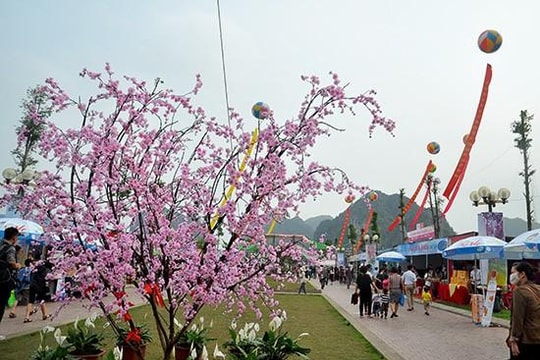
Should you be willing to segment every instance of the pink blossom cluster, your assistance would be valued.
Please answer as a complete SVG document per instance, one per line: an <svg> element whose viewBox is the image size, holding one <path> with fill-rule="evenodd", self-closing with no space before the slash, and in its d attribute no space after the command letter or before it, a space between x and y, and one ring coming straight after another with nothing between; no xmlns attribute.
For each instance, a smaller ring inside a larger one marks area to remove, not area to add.
<svg viewBox="0 0 540 360"><path fill-rule="evenodd" d="M275 244L268 243L265 236L266 228L275 219L294 215L300 203L329 191L340 193L348 191L364 194L367 188L353 183L342 170L310 160L310 151L319 137L329 135L334 127L328 121L335 111L353 111L359 106L366 107L372 116L369 134L378 125L392 133L395 123L383 117L372 91L360 96L349 96L336 74L332 74L331 84L322 86L319 77L301 77L312 86L302 103L297 117L281 122L275 121L270 110L265 121L245 123L239 114L231 110L231 123L208 117L203 109L192 104L192 98L203 84L198 74L192 91L180 95L164 88L160 78L149 84L131 77L116 78L108 63L103 74L83 69L80 75L96 83L96 93L84 102L70 96L51 78L43 87L55 112L65 112L80 124L66 129L57 126L56 116L35 120L45 124L38 147L40 156L55 165L54 171L42 171L35 187L29 189L19 204L21 210L42 224L52 247L55 276L72 276L84 294L107 314L125 314L130 301L123 301L125 282L132 281L151 304L156 322L163 321L153 292L145 291L145 285L157 286L165 299L166 309L172 318L181 317L182 328L164 326L162 330L168 345L189 325L203 306L225 304L242 312L248 307L260 314L256 303L261 300L269 306L276 307L272 289L266 281L269 276L281 283L294 277L288 264L314 259L316 252L312 244L300 244L282 240ZM248 149L254 126L258 126L259 134L255 147L242 172L239 167ZM104 296L115 293L115 301L107 302Z"/></svg>

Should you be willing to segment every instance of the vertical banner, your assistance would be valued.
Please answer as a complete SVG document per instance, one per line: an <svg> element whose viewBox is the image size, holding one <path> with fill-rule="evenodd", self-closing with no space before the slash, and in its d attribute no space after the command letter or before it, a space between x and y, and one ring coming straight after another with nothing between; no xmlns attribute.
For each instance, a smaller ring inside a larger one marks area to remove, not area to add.
<svg viewBox="0 0 540 360"><path fill-rule="evenodd" d="M482 320L481 325L484 327L489 327L491 323L496 294L497 286L497 271L490 271L490 279L488 283L487 288L486 296L484 302L484 306Z"/></svg>
<svg viewBox="0 0 540 360"><path fill-rule="evenodd" d="M345 267L345 253L342 251L338 251L337 254L337 266L340 267L342 266Z"/></svg>
<svg viewBox="0 0 540 360"><path fill-rule="evenodd" d="M483 295L478 294L475 294L471 295L471 309L472 319L473 323L478 324L482 323L482 318L483 310L484 306Z"/></svg>
<svg viewBox="0 0 540 360"><path fill-rule="evenodd" d="M503 213L497 212L483 212L478 215L478 231L479 235L492 236L504 240L505 238L504 232ZM505 259L490 259L488 270L491 271L496 271L496 278L498 286L505 286L507 282L507 263Z"/></svg>
<svg viewBox="0 0 540 360"><path fill-rule="evenodd" d="M369 243L367 244L366 245L366 264L370 264L374 265L376 260L376 249L377 245L374 243Z"/></svg>

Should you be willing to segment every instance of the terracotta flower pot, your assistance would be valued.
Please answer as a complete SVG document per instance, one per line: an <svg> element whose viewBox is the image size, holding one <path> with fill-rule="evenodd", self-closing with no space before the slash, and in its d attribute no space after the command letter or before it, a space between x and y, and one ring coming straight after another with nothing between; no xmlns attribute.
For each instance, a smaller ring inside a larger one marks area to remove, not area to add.
<svg viewBox="0 0 540 360"><path fill-rule="evenodd" d="M144 344L139 346L141 357L139 357L139 355L136 350L135 350L131 347L127 345L124 345L122 349L123 349L123 354L122 359L125 360L140 360L145 358L146 345Z"/></svg>
<svg viewBox="0 0 540 360"><path fill-rule="evenodd" d="M100 360L105 353L104 349L101 353L97 354L76 355L72 354L72 355L74 359L85 360Z"/></svg>
<svg viewBox="0 0 540 360"><path fill-rule="evenodd" d="M175 348L175 360L187 360L191 352L189 347L185 347L180 345L176 345ZM195 360L200 360L203 358L199 354Z"/></svg>

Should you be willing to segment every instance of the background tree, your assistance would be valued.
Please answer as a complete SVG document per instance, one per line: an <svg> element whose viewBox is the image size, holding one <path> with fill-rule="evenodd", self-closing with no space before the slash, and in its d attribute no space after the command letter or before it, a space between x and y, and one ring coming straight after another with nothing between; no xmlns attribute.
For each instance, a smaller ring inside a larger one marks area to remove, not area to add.
<svg viewBox="0 0 540 360"><path fill-rule="evenodd" d="M357 96L347 96L338 76L333 73L330 84L322 86L317 76L301 77L310 87L296 117L277 122L268 108L261 112L257 121L245 121L232 110L230 123L221 124L192 101L202 85L199 76L193 90L181 96L163 88L159 78L152 85L129 76L116 78L107 63L104 74L83 70L80 75L96 82L97 93L84 102L65 93L53 79L48 79L43 88L53 112L80 119L79 127L64 129L55 124L55 117L34 119L43 129L37 144L40 155L55 165L54 170L42 172L35 188L30 189L19 204L20 210L29 214L43 225L52 246L54 276L62 278L68 274L77 280L72 291L78 291L102 310L114 330L118 331L118 321L126 320L133 331L134 325L129 314L130 302L124 290L128 277L149 304L165 359L169 359L174 347L204 306L224 305L240 314L249 307L260 317L259 303L278 311L267 277L281 282L294 279L292 272L279 260L288 258L287 263L313 259L315 248L282 239L273 245L266 241L265 228L279 212L284 218L296 212L299 204L324 192L353 191L363 196L366 188L352 183L343 171L311 161L310 151L320 136L328 136L335 127L328 122L333 113L354 112L356 107L363 106L372 114L369 134L379 125L391 133L395 123L383 117L371 91Z"/></svg>
<svg viewBox="0 0 540 360"><path fill-rule="evenodd" d="M48 102L49 99L40 86L27 89L27 96L22 102L21 107L23 115L20 121L20 125L15 129L19 140L18 146L11 152L14 157L20 174L27 168L34 166L37 162L33 155L42 133L44 129L44 122L40 119L46 119L51 115L52 107Z"/></svg>
<svg viewBox="0 0 540 360"><path fill-rule="evenodd" d="M520 118L518 121L514 121L511 125L511 129L514 134L519 135L514 139L515 147L519 149L523 157L523 171L518 174L524 178L524 183L525 189L524 194L526 203L527 221L527 229L529 232L532 228L532 224L534 220L533 215L532 200L533 202L532 196L530 191L531 179L536 170L531 168L529 156L529 152L531 147L532 139L531 137L532 127L531 123L534 115L529 115L525 109L520 112Z"/></svg>

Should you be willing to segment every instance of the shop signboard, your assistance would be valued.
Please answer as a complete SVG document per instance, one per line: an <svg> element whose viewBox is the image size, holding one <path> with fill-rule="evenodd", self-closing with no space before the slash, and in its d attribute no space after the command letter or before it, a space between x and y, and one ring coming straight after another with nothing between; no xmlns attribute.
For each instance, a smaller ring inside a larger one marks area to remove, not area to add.
<svg viewBox="0 0 540 360"><path fill-rule="evenodd" d="M433 240L421 242L406 244L401 244L397 246L397 251L405 256L413 256L435 254L440 254L448 245L448 238L441 238Z"/></svg>
<svg viewBox="0 0 540 360"><path fill-rule="evenodd" d="M421 227L409 232L407 232L407 240L410 242L416 242L426 240L433 239L435 235L434 226L430 225L432 226Z"/></svg>

